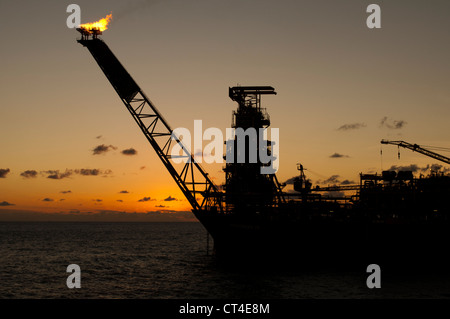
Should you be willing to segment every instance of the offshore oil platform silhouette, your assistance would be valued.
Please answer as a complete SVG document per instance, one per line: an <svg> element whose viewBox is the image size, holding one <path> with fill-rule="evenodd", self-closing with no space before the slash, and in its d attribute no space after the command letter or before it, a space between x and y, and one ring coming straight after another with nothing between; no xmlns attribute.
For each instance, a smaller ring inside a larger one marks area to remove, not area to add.
<svg viewBox="0 0 450 319"><path fill-rule="evenodd" d="M279 183L275 174L261 174L260 168L266 164L259 161L255 163L251 161L226 163L224 170L226 177L225 185L217 186L174 133L168 123L125 69L103 40L98 38L99 33L79 30L82 34L79 43L87 47L166 168L192 207L192 212L213 238L216 255L228 257L288 255L304 261L337 262L360 261L364 263L398 261L423 262L423 261L440 263L450 244L450 177L436 172L415 179L412 171L384 171L380 174L360 174L360 184L325 187L312 187L312 183L306 178L303 166L298 164L299 175L294 179L294 192L283 192L285 184ZM277 94L271 86L238 86L229 88L229 97L239 105L233 113L233 128L267 128L271 124L267 110L261 107L261 96ZM450 159L419 146L401 141L386 141L381 142L407 148L448 164ZM182 164L173 164L170 150L176 144L181 145L186 161ZM352 196L330 197L324 193L333 191L346 192L353 191ZM270 153L272 142L268 141L262 145L255 145L258 150L263 147Z"/></svg>

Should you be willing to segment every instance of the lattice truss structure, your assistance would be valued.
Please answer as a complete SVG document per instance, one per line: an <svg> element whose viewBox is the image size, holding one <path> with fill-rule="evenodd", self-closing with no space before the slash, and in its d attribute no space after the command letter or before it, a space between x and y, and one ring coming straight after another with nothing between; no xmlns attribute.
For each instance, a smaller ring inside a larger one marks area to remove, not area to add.
<svg viewBox="0 0 450 319"><path fill-rule="evenodd" d="M189 149L185 146L156 108L103 41L94 37L90 39L85 37L77 41L87 47L114 88L130 113L166 168L173 178L194 210L211 210L223 212L223 194L213 182L205 171L195 160ZM177 158L183 158L182 164L173 163L172 149L177 143L181 151Z"/></svg>

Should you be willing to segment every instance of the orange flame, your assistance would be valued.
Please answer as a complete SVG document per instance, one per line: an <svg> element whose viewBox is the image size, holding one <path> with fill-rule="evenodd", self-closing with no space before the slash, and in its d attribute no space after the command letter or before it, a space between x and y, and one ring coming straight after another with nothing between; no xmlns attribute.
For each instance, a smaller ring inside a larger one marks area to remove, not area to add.
<svg viewBox="0 0 450 319"><path fill-rule="evenodd" d="M103 18L98 21L90 23L81 24L79 27L88 31L97 30L102 32L106 30L108 25L112 19L112 14L110 14Z"/></svg>

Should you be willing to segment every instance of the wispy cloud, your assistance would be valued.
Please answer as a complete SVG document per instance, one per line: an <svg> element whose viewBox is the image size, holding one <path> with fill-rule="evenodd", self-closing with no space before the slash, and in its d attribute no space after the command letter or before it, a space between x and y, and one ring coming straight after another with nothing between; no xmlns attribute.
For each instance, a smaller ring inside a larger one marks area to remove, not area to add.
<svg viewBox="0 0 450 319"><path fill-rule="evenodd" d="M333 158L347 158L350 156L337 153L335 153L331 155L328 157Z"/></svg>
<svg viewBox="0 0 450 319"><path fill-rule="evenodd" d="M339 179L340 175L333 175L328 178L324 180L319 180L318 179L317 184L327 185L332 184L334 185L342 183L341 182Z"/></svg>
<svg viewBox="0 0 450 319"><path fill-rule="evenodd" d="M62 191L59 193L66 194L72 193L71 190L68 190L66 191Z"/></svg>
<svg viewBox="0 0 450 319"><path fill-rule="evenodd" d="M339 179L337 179L341 176L337 175L332 175L331 177L323 181L325 182L322 182L327 184L330 183L340 183Z"/></svg>
<svg viewBox="0 0 450 319"><path fill-rule="evenodd" d="M133 148L128 148L130 149L125 149L120 152L124 155L131 156L132 156L137 154L137 150L136 150Z"/></svg>
<svg viewBox="0 0 450 319"><path fill-rule="evenodd" d="M47 178L52 179L59 180L70 177L71 176L75 174L77 175L86 176L100 176L105 177L113 173L112 172L111 170L91 169L67 169L63 172L58 171L60 170L52 170L42 171L41 173L48 176L47 177Z"/></svg>
<svg viewBox="0 0 450 319"><path fill-rule="evenodd" d="M42 199L42 201L47 202L52 202L55 200L50 198L49 198L46 198Z"/></svg>
<svg viewBox="0 0 450 319"><path fill-rule="evenodd" d="M444 166L440 164L429 164L425 166L421 167L416 164L412 164L408 165L393 165L387 170L392 171L411 171L414 173L424 173L432 171L435 172L448 173L450 172L450 168Z"/></svg>
<svg viewBox="0 0 450 319"><path fill-rule="evenodd" d="M6 201L2 201L4 202L0 202L0 206L15 206L15 204L10 203Z"/></svg>
<svg viewBox="0 0 450 319"><path fill-rule="evenodd" d="M10 171L9 167L8 169L0 169L0 178L6 178L6 176Z"/></svg>
<svg viewBox="0 0 450 319"><path fill-rule="evenodd" d="M410 171L415 172L422 171L422 170L418 165L414 164L409 164L411 165L407 165L401 166L403 165L397 166L399 165L393 165L387 170L390 171Z"/></svg>
<svg viewBox="0 0 450 319"><path fill-rule="evenodd" d="M353 123L351 124L345 124L339 127L337 130L340 131L356 130L367 126L366 125L365 123Z"/></svg>
<svg viewBox="0 0 450 319"><path fill-rule="evenodd" d="M103 171L99 169L76 169L75 168L74 173L85 176L97 176L104 173L103 172Z"/></svg>
<svg viewBox="0 0 450 319"><path fill-rule="evenodd" d="M102 144L97 146L91 151L93 151L93 155L96 155L103 154L111 150L115 150L118 148L112 145L108 145Z"/></svg>
<svg viewBox="0 0 450 319"><path fill-rule="evenodd" d="M36 178L38 174L39 173L35 170L27 170L23 172L19 175L25 178Z"/></svg>
<svg viewBox="0 0 450 319"><path fill-rule="evenodd" d="M166 201L176 201L177 199L171 196L170 196L165 199L163 200Z"/></svg>
<svg viewBox="0 0 450 319"><path fill-rule="evenodd" d="M123 190L118 193L122 194L128 194L130 193L126 190Z"/></svg>
<svg viewBox="0 0 450 319"><path fill-rule="evenodd" d="M341 176L336 174L331 176L330 177L323 180L319 180L316 182L317 184L326 185L351 185L355 184L355 182L351 180L346 179L342 181L340 179Z"/></svg>
<svg viewBox="0 0 450 319"><path fill-rule="evenodd" d="M138 202L143 202L154 201L157 199L153 199L150 197L145 197L143 198L138 200Z"/></svg>
<svg viewBox="0 0 450 319"><path fill-rule="evenodd" d="M446 173L450 172L450 168L448 167L444 167L443 165L439 164L428 164L427 166L423 168L423 171L425 171L429 170L437 172L438 171L445 173Z"/></svg>
<svg viewBox="0 0 450 319"><path fill-rule="evenodd" d="M61 172L58 170L52 170L44 171L41 173L47 174L47 178L52 179L59 180L70 177L73 173L73 171L71 170L66 169L66 171L65 172Z"/></svg>
<svg viewBox="0 0 450 319"><path fill-rule="evenodd" d="M382 118L380 122L380 127L385 127L389 129L400 129L404 127L407 123L406 121L402 120L392 120L385 116L385 117Z"/></svg>

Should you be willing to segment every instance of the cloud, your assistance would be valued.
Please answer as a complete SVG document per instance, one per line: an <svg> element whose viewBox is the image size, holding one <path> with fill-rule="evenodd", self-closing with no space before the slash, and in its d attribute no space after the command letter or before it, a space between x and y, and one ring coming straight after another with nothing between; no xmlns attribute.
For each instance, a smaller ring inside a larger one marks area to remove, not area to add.
<svg viewBox="0 0 450 319"><path fill-rule="evenodd" d="M435 172L439 172L446 173L450 172L450 168L448 167L444 167L443 165L439 164L428 164L427 166L422 168L422 171L425 172L429 170Z"/></svg>
<svg viewBox="0 0 450 319"><path fill-rule="evenodd" d="M95 199L93 201L97 202L101 202L104 200L100 199Z"/></svg>
<svg viewBox="0 0 450 319"><path fill-rule="evenodd" d="M146 166L142 166L141 165L140 170L142 170L146 169Z"/></svg>
<svg viewBox="0 0 450 319"><path fill-rule="evenodd" d="M137 201L140 202L154 201L157 199L153 199L150 197L145 197Z"/></svg>
<svg viewBox="0 0 450 319"><path fill-rule="evenodd" d="M54 200L50 198L45 198L41 201L48 202L53 202Z"/></svg>
<svg viewBox="0 0 450 319"><path fill-rule="evenodd" d="M430 167L429 163L426 168L429 169L431 169L433 171L438 171L442 169L443 167L443 165L437 164L432 164Z"/></svg>
<svg viewBox="0 0 450 319"><path fill-rule="evenodd" d="M35 170L27 170L23 172L19 175L24 177L27 178L36 178L38 174L39 173Z"/></svg>
<svg viewBox="0 0 450 319"><path fill-rule="evenodd" d="M340 176L338 175L333 175L327 179L326 179L322 181L322 180L317 181L317 184L335 184L333 185L339 184L341 183L339 179Z"/></svg>
<svg viewBox="0 0 450 319"><path fill-rule="evenodd" d="M177 199L170 196L165 199L163 200L166 201L176 201Z"/></svg>
<svg viewBox="0 0 450 319"><path fill-rule="evenodd" d="M324 181L324 183L339 183L341 182L337 179L341 176L337 175L332 175L332 176Z"/></svg>
<svg viewBox="0 0 450 319"><path fill-rule="evenodd" d="M40 173L47 174L47 178L59 180L62 179L67 178L75 174L83 176L102 176L104 177L113 173L112 172L111 170L91 169L66 169L65 172L61 172L58 170L53 170L43 171Z"/></svg>
<svg viewBox="0 0 450 319"><path fill-rule="evenodd" d="M8 169L0 169L0 178L6 178L6 176L10 171L9 167Z"/></svg>
<svg viewBox="0 0 450 319"><path fill-rule="evenodd" d="M15 206L15 204L10 203L6 201L2 201L4 202L0 202L0 206Z"/></svg>
<svg viewBox="0 0 450 319"><path fill-rule="evenodd" d="M382 118L380 122L380 127L385 127L389 129L400 129L404 127L407 123L406 121L402 120L389 120L386 116Z"/></svg>
<svg viewBox="0 0 450 319"><path fill-rule="evenodd" d="M60 193L64 194L73 193L69 190L67 191L61 191Z"/></svg>
<svg viewBox="0 0 450 319"><path fill-rule="evenodd" d="M397 129L401 129L405 124L406 126L407 122L402 120L398 121L394 121L394 128Z"/></svg>
<svg viewBox="0 0 450 319"><path fill-rule="evenodd" d="M65 169L67 170L63 173L62 173L58 170L53 170L43 171L43 173L48 175L47 178L52 179L59 180L61 179L70 177L73 173L73 171L71 170Z"/></svg>
<svg viewBox="0 0 450 319"><path fill-rule="evenodd" d="M421 167L416 164L409 164L411 165L407 165L401 166L393 165L387 170L392 171L411 171L414 173L425 173L429 171L445 173L449 173L450 172L450 168L444 166L440 164L429 164L423 167Z"/></svg>
<svg viewBox="0 0 450 319"><path fill-rule="evenodd" d="M345 158L343 157L347 158L349 157L348 155L338 154L340 153L335 153L331 155L328 157L333 158Z"/></svg>
<svg viewBox="0 0 450 319"><path fill-rule="evenodd" d="M84 176L97 176L101 175L102 176L106 176L112 174L112 170L91 169L77 169L73 171L76 172L74 173Z"/></svg>
<svg viewBox="0 0 450 319"><path fill-rule="evenodd" d="M105 153L111 150L115 150L118 148L112 145L108 145L102 144L97 146L93 149L93 155L97 155Z"/></svg>
<svg viewBox="0 0 450 319"><path fill-rule="evenodd" d="M340 179L340 175L333 175L328 178L324 180L319 180L318 179L317 184L328 185L334 185L332 186L339 185L352 185L356 182L346 179L342 181ZM334 194L334 191L333 192Z"/></svg>
<svg viewBox="0 0 450 319"><path fill-rule="evenodd" d="M109 169L105 170L103 170L102 169L101 174L103 177L107 177L109 175L113 174L113 171Z"/></svg>
<svg viewBox="0 0 450 319"><path fill-rule="evenodd" d="M137 154L137 150L133 149L135 148L130 148L128 149L122 150L121 152L123 155L132 156Z"/></svg>
<svg viewBox="0 0 450 319"><path fill-rule="evenodd" d="M122 194L128 194L130 193L126 190L123 190L118 193Z"/></svg>
<svg viewBox="0 0 450 319"><path fill-rule="evenodd" d="M104 136L100 135L96 137L96 139L100 139Z"/></svg>
<svg viewBox="0 0 450 319"><path fill-rule="evenodd" d="M121 199L115 201L119 202L123 202L123 200L119 200Z"/></svg>
<svg viewBox="0 0 450 319"><path fill-rule="evenodd" d="M366 127L366 124L364 123L353 123L351 124L345 124L338 128L337 130L340 131L344 131L360 129L361 128Z"/></svg>
<svg viewBox="0 0 450 319"><path fill-rule="evenodd" d="M73 171L75 172L75 173L80 175L87 176L97 176L103 173L102 172L100 169L77 169Z"/></svg>
<svg viewBox="0 0 450 319"><path fill-rule="evenodd" d="M422 171L424 170L417 165L415 164L409 164L411 165L401 166L393 165L387 170L390 171L410 171L415 172Z"/></svg>
<svg viewBox="0 0 450 319"><path fill-rule="evenodd" d="M163 208L167 206L161 205L156 205L155 207Z"/></svg>

